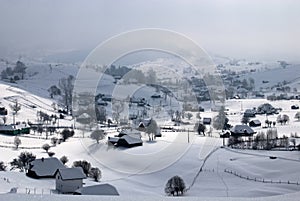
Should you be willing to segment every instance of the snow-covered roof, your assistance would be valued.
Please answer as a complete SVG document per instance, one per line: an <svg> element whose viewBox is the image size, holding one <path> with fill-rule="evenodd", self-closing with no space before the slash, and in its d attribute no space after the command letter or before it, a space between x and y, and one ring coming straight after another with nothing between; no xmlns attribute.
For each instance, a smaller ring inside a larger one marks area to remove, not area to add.
<svg viewBox="0 0 300 201"><path fill-rule="evenodd" d="M113 186L109 184L100 184L98 185L88 186L80 188L74 192L76 193L74 194L87 195L116 195L118 196L119 194L116 188Z"/></svg>
<svg viewBox="0 0 300 201"><path fill-rule="evenodd" d="M68 180L81 179L85 179L86 177L86 176L83 171L81 167L76 167L72 168L66 168L58 169L56 175L58 172L61 176L62 180Z"/></svg>
<svg viewBox="0 0 300 201"><path fill-rule="evenodd" d="M139 138L132 137L128 135L123 135L125 136L120 137L120 139L124 139L128 144L138 144L144 142Z"/></svg>
<svg viewBox="0 0 300 201"><path fill-rule="evenodd" d="M81 119L85 119L90 118L90 115L86 113L83 113L76 118Z"/></svg>
<svg viewBox="0 0 300 201"><path fill-rule="evenodd" d="M251 135L255 133L253 129L247 125L235 125L234 127L229 130L233 133L231 134L246 135Z"/></svg>
<svg viewBox="0 0 300 201"><path fill-rule="evenodd" d="M9 131L16 130L17 129L15 125L9 124L11 125L0 125L0 131Z"/></svg>
<svg viewBox="0 0 300 201"><path fill-rule="evenodd" d="M137 138L141 138L141 132L135 129L124 129L126 130L122 130L119 134L120 135L129 135L129 136Z"/></svg>
<svg viewBox="0 0 300 201"><path fill-rule="evenodd" d="M120 138L112 137L108 137L108 141L112 143L117 143L119 139Z"/></svg>
<svg viewBox="0 0 300 201"><path fill-rule="evenodd" d="M257 119L249 121L252 122L256 124L260 124L262 123L258 120Z"/></svg>
<svg viewBox="0 0 300 201"><path fill-rule="evenodd" d="M36 175L41 177L50 176L54 176L57 169L61 168L65 168L65 167L60 160L54 157L52 158L46 158L36 159L30 163L30 167L29 170L35 172Z"/></svg>

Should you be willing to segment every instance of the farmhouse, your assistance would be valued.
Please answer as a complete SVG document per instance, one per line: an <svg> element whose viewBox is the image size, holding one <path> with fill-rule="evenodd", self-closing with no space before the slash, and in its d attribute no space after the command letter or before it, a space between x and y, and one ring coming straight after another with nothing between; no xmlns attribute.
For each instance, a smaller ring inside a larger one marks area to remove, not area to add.
<svg viewBox="0 0 300 201"><path fill-rule="evenodd" d="M249 122L249 126L252 127L260 127L261 126L261 122L258 120L252 120Z"/></svg>
<svg viewBox="0 0 300 201"><path fill-rule="evenodd" d="M117 137L121 137L127 135L131 137L137 138L141 139L142 135L141 137L141 132L135 129L131 129L133 128L129 129L126 129L121 131Z"/></svg>
<svg viewBox="0 0 300 201"><path fill-rule="evenodd" d="M55 174L56 184L56 190L60 193L73 193L78 189L82 188L83 184L83 179L87 178L86 177L81 167L77 167L75 168L68 168L58 169Z"/></svg>
<svg viewBox="0 0 300 201"><path fill-rule="evenodd" d="M117 146L121 146L130 148L133 147L137 146L141 146L143 145L143 141L139 138L135 138L128 135L127 135L120 137L117 143Z"/></svg>
<svg viewBox="0 0 300 201"><path fill-rule="evenodd" d="M57 169L64 168L65 168L61 161L54 157L52 158L46 158L36 159L29 164L29 168L27 173L25 174L30 177L39 179L40 178L54 178L56 173Z"/></svg>
<svg viewBox="0 0 300 201"><path fill-rule="evenodd" d="M235 125L234 127L230 129L231 135L232 136L236 137L249 136L253 136L254 133L255 135L255 133L252 128L251 128L247 125Z"/></svg>
<svg viewBox="0 0 300 201"><path fill-rule="evenodd" d="M129 147L142 146L143 144L143 140L142 142L141 138L136 138L129 135L124 135L121 137L108 137L108 142L112 144L112 145L126 147L131 148Z"/></svg>
<svg viewBox="0 0 300 201"><path fill-rule="evenodd" d="M11 124L7 125L0 125L0 132L1 134L12 135L25 134L29 134L30 130L30 127L25 124Z"/></svg>
<svg viewBox="0 0 300 201"><path fill-rule="evenodd" d="M100 184L98 185L88 186L77 189L74 193L74 195L100 195L115 196L119 196L119 194L116 188L113 186L109 184Z"/></svg>

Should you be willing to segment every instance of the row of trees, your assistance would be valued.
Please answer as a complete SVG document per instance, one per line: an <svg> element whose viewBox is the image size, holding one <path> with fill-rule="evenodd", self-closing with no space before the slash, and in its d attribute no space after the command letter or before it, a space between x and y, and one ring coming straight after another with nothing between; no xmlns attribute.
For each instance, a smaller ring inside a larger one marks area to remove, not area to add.
<svg viewBox="0 0 300 201"><path fill-rule="evenodd" d="M102 175L101 171L100 169L96 167L92 167L90 163L85 160L81 160L77 161L74 161L73 163L73 167L80 167L84 170L83 171L86 175L86 176L95 179L93 180L97 182L101 179Z"/></svg>
<svg viewBox="0 0 300 201"><path fill-rule="evenodd" d="M60 140L56 137L52 137L51 139L51 143L53 144L54 147L59 141L59 143L64 142L69 138L74 136L74 130L65 129L59 134L61 134L61 138ZM15 136L14 140L13 144L14 143L16 149L18 149L21 144L22 144L21 139L17 136ZM43 145L42 148L43 149L48 153L48 150L52 147L47 143Z"/></svg>
<svg viewBox="0 0 300 201"><path fill-rule="evenodd" d="M277 130L275 129L268 129L266 133L262 131L257 133L253 139L249 138L248 140L244 141L242 138L230 137L228 142L228 146L230 146L238 148L244 148L257 150L270 150L274 148L284 148L288 149L290 144L290 141L293 145L295 150L296 146L296 140L294 139L290 139L286 136L284 136L280 138L278 136Z"/></svg>
<svg viewBox="0 0 300 201"><path fill-rule="evenodd" d="M48 90L50 97L52 98L55 96L61 96L63 104L65 105L67 112L71 113L71 108L73 97L74 82L75 80L74 76L70 75L67 77L62 78L59 80L58 87L55 85L50 86Z"/></svg>
<svg viewBox="0 0 300 201"><path fill-rule="evenodd" d="M24 76L26 72L26 66L23 62L19 61L17 61L14 67L15 68L8 67L1 72L1 79L4 80L10 78L10 81L13 82L22 79L24 79Z"/></svg>

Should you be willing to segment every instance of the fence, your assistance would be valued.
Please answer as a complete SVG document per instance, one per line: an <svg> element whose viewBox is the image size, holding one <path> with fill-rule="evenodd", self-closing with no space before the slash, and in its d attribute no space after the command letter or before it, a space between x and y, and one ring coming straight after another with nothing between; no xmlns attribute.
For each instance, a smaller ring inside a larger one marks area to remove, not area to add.
<svg viewBox="0 0 300 201"><path fill-rule="evenodd" d="M226 173L231 174L240 178L243 179L251 181L264 183L279 184L286 184L295 185L299 186L300 184L297 180L297 182L293 181L289 181L288 179L288 181L274 180L270 180L262 178L251 177L249 176L245 176L236 172L237 171L227 170L229 169L224 169L225 174Z"/></svg>
<svg viewBox="0 0 300 201"><path fill-rule="evenodd" d="M17 187L19 188L13 188L11 189L11 193L26 194L42 195L46 194L50 195L48 194L54 194L55 192L55 190L48 188L23 188Z"/></svg>

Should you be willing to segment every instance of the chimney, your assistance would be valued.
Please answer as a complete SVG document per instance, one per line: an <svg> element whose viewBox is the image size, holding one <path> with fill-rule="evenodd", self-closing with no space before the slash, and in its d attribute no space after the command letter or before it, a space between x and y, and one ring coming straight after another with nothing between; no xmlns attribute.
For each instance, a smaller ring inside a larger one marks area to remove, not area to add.
<svg viewBox="0 0 300 201"><path fill-rule="evenodd" d="M44 157L43 158L42 156L41 161L44 162Z"/></svg>

